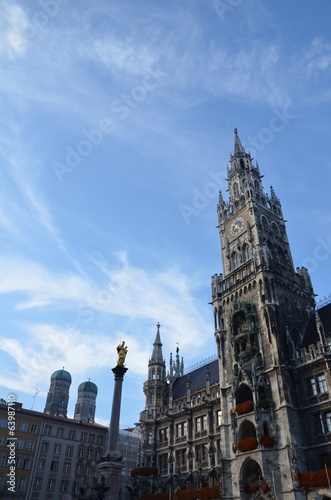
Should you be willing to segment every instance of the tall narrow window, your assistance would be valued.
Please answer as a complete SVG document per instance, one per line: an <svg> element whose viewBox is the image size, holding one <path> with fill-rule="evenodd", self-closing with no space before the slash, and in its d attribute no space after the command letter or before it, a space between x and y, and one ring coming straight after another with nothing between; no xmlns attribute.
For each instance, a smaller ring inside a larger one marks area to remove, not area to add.
<svg viewBox="0 0 331 500"><path fill-rule="evenodd" d="M331 432L331 412L327 412L329 413L326 413L325 418L327 430L329 432Z"/></svg>
<svg viewBox="0 0 331 500"><path fill-rule="evenodd" d="M324 393L328 391L328 389L326 379L324 374L322 374L317 377L317 378L319 390L320 393Z"/></svg>

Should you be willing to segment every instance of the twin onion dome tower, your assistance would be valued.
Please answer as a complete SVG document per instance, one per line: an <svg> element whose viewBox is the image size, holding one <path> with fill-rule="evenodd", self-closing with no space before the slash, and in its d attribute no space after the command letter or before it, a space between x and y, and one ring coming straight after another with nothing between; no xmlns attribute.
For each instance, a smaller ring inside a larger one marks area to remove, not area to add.
<svg viewBox="0 0 331 500"><path fill-rule="evenodd" d="M50 381L51 381L48 393L44 412L52 416L66 417L69 398L69 391L72 380L70 373L63 369L54 372L51 376ZM98 389L94 383L89 380L80 384L78 388L78 394L74 414L74 419L83 423L94 423L96 406L96 400Z"/></svg>

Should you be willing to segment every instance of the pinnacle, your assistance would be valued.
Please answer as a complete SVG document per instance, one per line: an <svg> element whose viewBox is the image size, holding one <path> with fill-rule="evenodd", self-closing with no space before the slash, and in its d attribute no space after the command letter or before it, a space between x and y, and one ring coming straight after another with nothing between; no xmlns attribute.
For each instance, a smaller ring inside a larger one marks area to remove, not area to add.
<svg viewBox="0 0 331 500"><path fill-rule="evenodd" d="M234 155L239 154L245 153L245 150L241 143L240 139L238 135L238 131L236 127L234 130L235 137L234 142Z"/></svg>

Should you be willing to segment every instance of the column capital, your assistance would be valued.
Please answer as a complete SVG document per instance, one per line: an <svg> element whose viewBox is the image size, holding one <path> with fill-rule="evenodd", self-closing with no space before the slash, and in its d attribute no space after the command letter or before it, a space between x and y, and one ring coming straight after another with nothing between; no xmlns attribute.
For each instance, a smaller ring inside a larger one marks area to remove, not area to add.
<svg viewBox="0 0 331 500"><path fill-rule="evenodd" d="M118 365L112 369L113 374L114 372L115 377L123 380L124 376L128 369L128 368L125 367L121 365Z"/></svg>

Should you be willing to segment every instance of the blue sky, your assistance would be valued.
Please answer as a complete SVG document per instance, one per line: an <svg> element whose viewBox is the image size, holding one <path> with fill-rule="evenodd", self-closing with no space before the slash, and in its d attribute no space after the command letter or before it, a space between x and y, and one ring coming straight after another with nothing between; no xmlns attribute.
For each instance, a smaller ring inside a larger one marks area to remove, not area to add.
<svg viewBox="0 0 331 500"><path fill-rule="evenodd" d="M13 391L26 408L31 408L36 387L35 410L43 410L51 373L64 366L72 375L69 412L72 417L79 383L89 378L98 385L97 422L108 423L113 391L112 367L116 364L116 345L124 338L129 348L122 400L121 427L131 426L144 408L143 384L159 320L165 360L179 346L186 368L215 354L210 297L210 276L222 271L216 212L218 189L226 196L226 166L233 148L233 128L238 127L240 138L260 166L266 192L272 184L283 206L295 266L308 266L318 300L330 294L331 235L330 190L331 43L329 23L331 8L329 0L268 3L258 0L108 1L40 0L27 2L3 0L0 27L1 92L0 245L1 274L0 285L0 398Z"/></svg>

